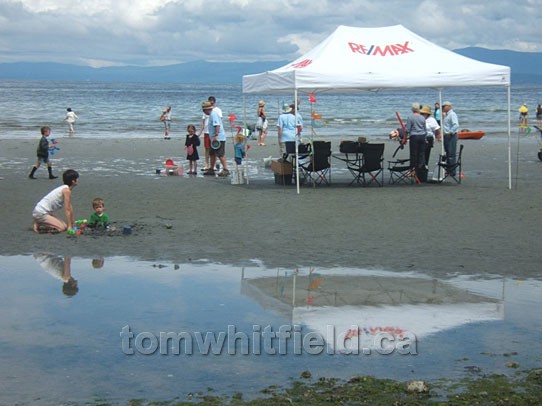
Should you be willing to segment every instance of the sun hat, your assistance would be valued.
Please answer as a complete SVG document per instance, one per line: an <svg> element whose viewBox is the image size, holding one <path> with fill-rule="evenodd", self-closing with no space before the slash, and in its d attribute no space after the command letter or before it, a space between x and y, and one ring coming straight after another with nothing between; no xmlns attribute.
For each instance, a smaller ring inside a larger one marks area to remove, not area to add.
<svg viewBox="0 0 542 406"><path fill-rule="evenodd" d="M207 101L204 101L202 104L202 110L209 109L211 109L213 107L211 102Z"/></svg>
<svg viewBox="0 0 542 406"><path fill-rule="evenodd" d="M220 141L216 140L211 143L211 148L216 150L220 148Z"/></svg>
<svg viewBox="0 0 542 406"><path fill-rule="evenodd" d="M422 114L426 114L431 115L431 107L427 105L425 105L420 109L420 113Z"/></svg>
<svg viewBox="0 0 542 406"><path fill-rule="evenodd" d="M266 103L265 101L261 100L258 102L258 106L260 106L260 107L265 105Z"/></svg>
<svg viewBox="0 0 542 406"><path fill-rule="evenodd" d="M444 107L445 106L452 106L452 103L448 101L444 101L446 102L443 102L442 106Z"/></svg>

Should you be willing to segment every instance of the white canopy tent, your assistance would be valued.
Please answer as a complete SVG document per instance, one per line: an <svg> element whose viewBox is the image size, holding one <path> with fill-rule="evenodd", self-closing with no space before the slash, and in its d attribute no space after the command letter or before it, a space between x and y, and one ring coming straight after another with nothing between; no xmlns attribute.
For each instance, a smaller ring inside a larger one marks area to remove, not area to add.
<svg viewBox="0 0 542 406"><path fill-rule="evenodd" d="M508 143L509 189L511 186L510 71L509 67L481 62L455 53L436 45L412 32L400 25L385 27L367 28L340 26L326 39L314 48L291 63L274 70L256 74L243 76L243 93L284 94L290 93L296 101L299 93L315 93L327 91L341 92L355 92L363 90L404 89L413 88L433 88L439 90L439 98L442 105L441 89L448 87L483 86L506 86L508 94Z"/></svg>

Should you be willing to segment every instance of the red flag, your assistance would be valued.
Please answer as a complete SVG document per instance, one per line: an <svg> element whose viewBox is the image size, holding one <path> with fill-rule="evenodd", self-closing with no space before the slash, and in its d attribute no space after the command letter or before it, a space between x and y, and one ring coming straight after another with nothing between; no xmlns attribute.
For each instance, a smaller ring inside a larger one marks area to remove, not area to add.
<svg viewBox="0 0 542 406"><path fill-rule="evenodd" d="M316 103L316 99L314 93L309 93L309 102L312 103Z"/></svg>
<svg viewBox="0 0 542 406"><path fill-rule="evenodd" d="M237 119L236 115L234 114L230 114L229 117L229 121L232 122Z"/></svg>

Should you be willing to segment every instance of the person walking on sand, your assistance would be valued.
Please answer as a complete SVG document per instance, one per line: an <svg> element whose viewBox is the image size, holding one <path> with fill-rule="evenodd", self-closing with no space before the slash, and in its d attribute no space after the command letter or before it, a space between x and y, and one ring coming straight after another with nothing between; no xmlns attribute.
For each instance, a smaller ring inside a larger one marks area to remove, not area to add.
<svg viewBox="0 0 542 406"><path fill-rule="evenodd" d="M261 100L258 104L257 113L257 119L256 128L258 131L258 146L265 146L265 139L267 135L268 123L266 118L267 114L265 108L265 101Z"/></svg>
<svg viewBox="0 0 542 406"><path fill-rule="evenodd" d="M33 222L33 230L37 233L49 232L56 233L68 230L73 230L74 224L74 217L72 203L72 190L78 185L79 173L72 169L68 169L62 174L63 185L56 188L51 191L37 203L32 212ZM54 215L54 212L64 207L66 223Z"/></svg>
<svg viewBox="0 0 542 406"><path fill-rule="evenodd" d="M57 179L58 177L53 175L52 169L52 165L49 159L49 143L48 138L51 132L50 127L46 126L42 126L40 130L42 135L38 145L37 152L37 160L36 164L32 168L30 174L27 176L31 179L36 179L34 176L41 163L46 163L49 175L49 179Z"/></svg>
<svg viewBox="0 0 542 406"><path fill-rule="evenodd" d="M78 117L75 112L74 113L70 107L68 107L65 119L69 126L69 132L70 136L74 135L75 131L74 129L74 125L78 118Z"/></svg>
<svg viewBox="0 0 542 406"><path fill-rule="evenodd" d="M222 165L222 171L217 175L223 177L230 175L225 157L225 152L226 136L221 118L218 111L215 110L211 102L207 101L202 103L202 109L205 114L209 115L209 125L208 123L210 142L211 140L210 159L210 169L203 174L208 175L215 175L214 169L217 157L219 159Z"/></svg>
<svg viewBox="0 0 542 406"><path fill-rule="evenodd" d="M162 112L160 119L164 124L164 139L168 139L167 140L171 139L169 135L169 134L171 127L171 106L167 106Z"/></svg>

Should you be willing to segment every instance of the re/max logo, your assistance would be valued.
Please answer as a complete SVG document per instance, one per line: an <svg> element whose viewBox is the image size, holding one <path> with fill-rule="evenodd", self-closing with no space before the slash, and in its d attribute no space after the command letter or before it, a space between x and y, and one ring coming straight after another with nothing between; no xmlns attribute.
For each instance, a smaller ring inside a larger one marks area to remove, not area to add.
<svg viewBox="0 0 542 406"><path fill-rule="evenodd" d="M364 55L379 56L384 56L389 55L394 56L414 52L414 50L409 47L409 41L407 41L403 44L394 44L383 46L377 45L373 45L367 46L363 44L359 44L351 42L348 43L353 53L359 53Z"/></svg>

